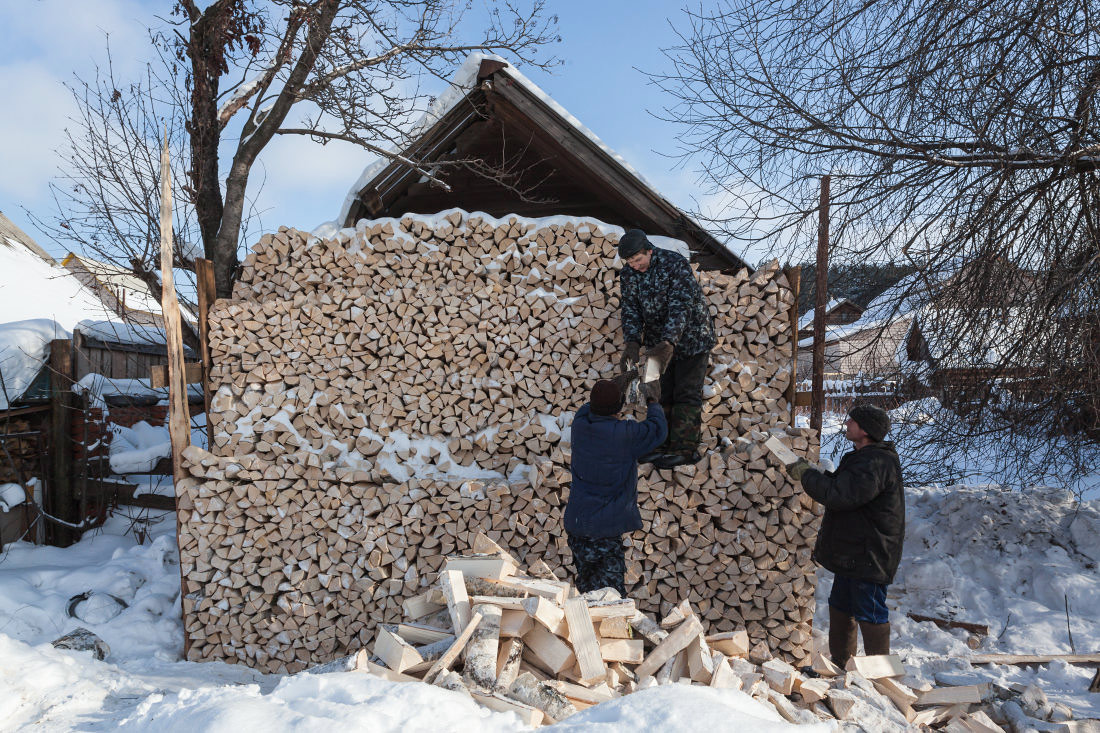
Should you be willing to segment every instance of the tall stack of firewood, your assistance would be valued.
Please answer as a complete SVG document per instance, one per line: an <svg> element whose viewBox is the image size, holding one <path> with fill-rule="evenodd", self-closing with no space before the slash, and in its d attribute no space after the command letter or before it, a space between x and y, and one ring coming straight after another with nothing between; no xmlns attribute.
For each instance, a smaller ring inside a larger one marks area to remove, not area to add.
<svg viewBox="0 0 1100 733"><path fill-rule="evenodd" d="M240 661L265 669L294 671L369 643L379 624L399 621L402 601L427 589L447 555L465 547L479 530L529 563L537 557L556 569L571 565L561 519L569 488L569 422L596 380L616 374L620 339L615 243L621 230L592 221L504 219L455 211L435 216L364 222L324 240L288 228L262 238L247 259L232 299L217 302L211 314L214 447L189 451L191 479L178 488L189 658ZM769 430L778 433L796 452L816 459L817 439L807 430L787 428L790 412L785 393L792 372L791 293L783 273L774 263L751 274L697 273L712 307L719 337L705 391L703 462L669 471L642 467L639 489L646 529L630 537L628 581L641 608L659 614L686 598L712 633L745 628L752 640L797 663L806 659L814 596L809 551L817 527L811 504L762 445Z"/></svg>

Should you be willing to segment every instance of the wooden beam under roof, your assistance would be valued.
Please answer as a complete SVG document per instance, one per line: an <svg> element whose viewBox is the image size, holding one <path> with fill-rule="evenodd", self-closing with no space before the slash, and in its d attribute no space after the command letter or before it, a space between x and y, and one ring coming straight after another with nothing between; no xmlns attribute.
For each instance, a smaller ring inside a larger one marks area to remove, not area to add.
<svg viewBox="0 0 1100 733"><path fill-rule="evenodd" d="M352 226L360 217L399 216L404 213L433 213L453 206L498 215L509 213L532 217L560 214L596 217L608 223L686 241L692 253L691 260L704 269L731 270L749 266L575 126L564 120L559 112L510 75L506 63L486 59L478 70L478 85L403 152L408 157L421 161L444 162L448 151L457 146L470 151L488 143L484 136L496 124L500 126L503 143L525 137L532 148L552 159L551 164L575 189L577 198L585 202L583 207L569 200L567 185L555 183L555 194L544 198L561 200L551 203L528 202L502 184L496 191L461 177L453 188L462 195L419 184L421 174L403 163L391 162L358 195L343 225Z"/></svg>

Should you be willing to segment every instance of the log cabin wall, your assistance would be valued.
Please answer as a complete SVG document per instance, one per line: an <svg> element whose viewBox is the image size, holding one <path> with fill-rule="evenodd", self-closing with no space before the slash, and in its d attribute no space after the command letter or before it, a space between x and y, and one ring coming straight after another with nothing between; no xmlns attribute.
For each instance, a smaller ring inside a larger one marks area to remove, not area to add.
<svg viewBox="0 0 1100 733"><path fill-rule="evenodd" d="M367 645L379 624L400 622L403 602L429 587L446 554L466 551L478 530L529 562L541 558L563 575L572 571L561 518L569 487L569 421L597 379L614 374L621 342L614 246L622 230L593 220L500 220L453 211L434 216L365 221L324 241L288 228L262 238L247 258L232 299L217 301L211 312L213 454L188 449L189 477L177 486L188 659L238 662L269 671L297 671ZM746 627L751 638L799 665L808 659L814 603L814 568L809 558L818 520L812 504L764 449L761 430L780 429L796 452L816 459L817 438L806 429L787 428L792 294L782 270L775 263L752 273L697 272L720 334L704 393L704 460L666 472L640 468L639 497L645 528L629 537L627 586L641 608L657 614L689 598L710 633Z"/></svg>

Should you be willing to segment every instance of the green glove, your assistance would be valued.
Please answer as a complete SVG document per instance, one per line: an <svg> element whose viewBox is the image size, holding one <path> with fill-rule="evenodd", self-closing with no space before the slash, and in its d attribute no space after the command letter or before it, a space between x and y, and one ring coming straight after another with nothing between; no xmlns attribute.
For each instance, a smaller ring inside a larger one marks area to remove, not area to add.
<svg viewBox="0 0 1100 733"><path fill-rule="evenodd" d="M639 356L641 346L638 342L630 341L625 344L620 359L620 371L624 373L628 371L636 368Z"/></svg>
<svg viewBox="0 0 1100 733"><path fill-rule="evenodd" d="M795 481L800 481L805 472L814 467L804 459L800 459L795 462L785 467L785 469L789 476Z"/></svg>

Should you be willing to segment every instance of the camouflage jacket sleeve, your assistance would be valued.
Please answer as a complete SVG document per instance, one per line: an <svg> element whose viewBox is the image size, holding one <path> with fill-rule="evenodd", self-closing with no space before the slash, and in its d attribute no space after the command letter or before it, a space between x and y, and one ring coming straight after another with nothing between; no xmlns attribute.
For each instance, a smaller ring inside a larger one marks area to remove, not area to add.
<svg viewBox="0 0 1100 733"><path fill-rule="evenodd" d="M690 267L685 259L675 256L669 276L668 301L667 317L662 333L661 338L675 346L678 344L688 322L689 314L693 301L694 289L698 287Z"/></svg>
<svg viewBox="0 0 1100 733"><path fill-rule="evenodd" d="M620 298L621 318L624 342L635 342L641 344L643 340L643 322L639 300L638 290L635 280L628 273L621 271L619 276L620 280ZM622 270L626 270L625 264Z"/></svg>

